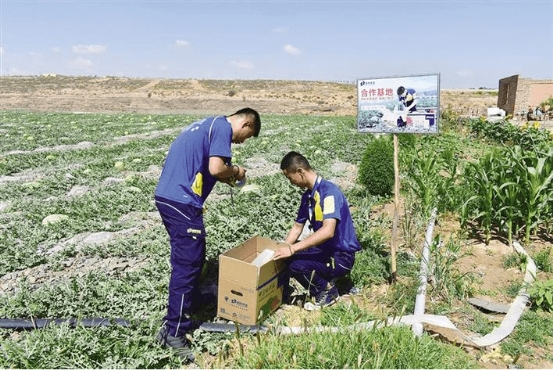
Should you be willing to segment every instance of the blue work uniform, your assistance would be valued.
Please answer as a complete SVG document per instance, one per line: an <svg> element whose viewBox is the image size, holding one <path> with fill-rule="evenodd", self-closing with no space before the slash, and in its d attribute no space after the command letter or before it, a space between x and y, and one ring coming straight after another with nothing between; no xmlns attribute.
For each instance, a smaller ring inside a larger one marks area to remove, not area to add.
<svg viewBox="0 0 553 370"><path fill-rule="evenodd" d="M232 129L230 122L223 116L207 118L193 123L181 132L171 145L155 192L155 202L169 237L171 249L170 263L172 268L169 286L169 293L167 313L164 319L169 335L181 337L196 327L190 317L194 300L198 298L198 286L206 253L205 230L203 218L203 204L218 180L209 173L209 160L211 156L222 157L225 162L230 164L231 157Z"/></svg>
<svg viewBox="0 0 553 370"><path fill-rule="evenodd" d="M300 251L291 256L288 261L290 276L295 278L299 282L315 296L327 287L327 283L332 281L336 278L347 275L351 270L355 261L355 254L361 247L356 235L348 203L346 197L337 185L318 176L312 190L305 190L302 197L296 220L299 224L304 224L308 221L314 233L322 227L324 219L334 218L337 222L334 236L322 244Z"/></svg>

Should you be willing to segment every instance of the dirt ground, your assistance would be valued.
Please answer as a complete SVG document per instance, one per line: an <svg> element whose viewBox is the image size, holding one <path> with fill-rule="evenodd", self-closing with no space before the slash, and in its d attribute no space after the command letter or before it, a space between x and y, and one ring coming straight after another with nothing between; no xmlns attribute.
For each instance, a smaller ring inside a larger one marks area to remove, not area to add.
<svg viewBox="0 0 553 370"><path fill-rule="evenodd" d="M262 114L305 114L316 115L355 116L357 112L357 93L355 84L309 81L252 80L138 79L111 77L75 77L49 75L41 76L0 77L0 109L45 112L103 112L168 113L229 114L243 107L248 106L257 110ZM497 91L489 90L441 90L441 109L452 109L463 115L477 115L484 114L487 108L497 105Z"/></svg>
<svg viewBox="0 0 553 370"><path fill-rule="evenodd" d="M349 84L309 81L240 80L171 80L106 77L31 76L27 77L0 77L0 110L15 110L37 112L78 112L176 114L182 113L197 114L229 114L243 107L252 107L262 114L356 116L357 94L355 83ZM476 239L466 241L466 250L468 254L457 262L461 271L474 273L480 277L482 292L501 292L481 297L503 304L509 304L512 299L505 294L506 288L517 281L522 281L524 273L516 268L507 269L503 265L504 258L513 251L501 240L495 239L487 246ZM487 108L497 106L497 92L490 90L441 90L440 105L442 109L451 109L464 116L476 116L485 114ZM536 348L534 352L537 358L520 358L518 364L528 368L553 368L553 364ZM491 360L479 362L483 368L504 368L511 365L508 360L494 358L490 355ZM435 232L447 235L458 228L458 223L441 220L436 227ZM542 248L551 248L552 243L537 240L531 247L530 254ZM377 212L393 217L393 203L382 207ZM343 181L342 187L348 187L347 181L355 173L337 180Z"/></svg>
<svg viewBox="0 0 553 370"><path fill-rule="evenodd" d="M525 274L525 266L521 264L509 267L506 261L509 257L517 256L517 252L505 239L493 233L490 242L487 246L480 235L473 235L462 237L460 256L452 267L458 270L459 274L470 274L473 279L473 286L477 289L474 297L501 306L507 309L514 301L513 295L519 293L524 284ZM500 342L481 351L468 347L464 348L478 359L478 365L487 369L514 368L541 369L553 369L553 361L551 361L551 352L532 345L527 345L532 352L532 356L523 354L516 360L508 356L500 355ZM450 237L459 237L459 221L451 216L441 214L435 222L432 235L439 235L443 241L447 241ZM474 319L470 314L459 307L446 315L459 330L470 337L478 337L483 336L471 332L469 328ZM553 264L553 241L550 236L545 239L535 237L531 238L530 245L522 247L531 257L544 250L549 250L550 260ZM371 217L377 218L383 216L392 221L395 212L393 202L374 208ZM506 318L506 313L492 312L482 309L477 309L485 313L486 318L497 327ZM399 251L409 251L404 238L402 231L398 231L396 244ZM417 241L415 255L419 255L424 242L423 238L428 225L424 225L425 229L418 232L420 236ZM553 278L553 273L548 273L538 270L534 279L544 281ZM400 226L403 222L404 208L401 199L398 209ZM378 297L386 293L388 286L380 286L373 294ZM391 240L391 229L383 235ZM433 302L427 302L428 308ZM430 276L429 285L433 281ZM372 310L378 310L375 305Z"/></svg>

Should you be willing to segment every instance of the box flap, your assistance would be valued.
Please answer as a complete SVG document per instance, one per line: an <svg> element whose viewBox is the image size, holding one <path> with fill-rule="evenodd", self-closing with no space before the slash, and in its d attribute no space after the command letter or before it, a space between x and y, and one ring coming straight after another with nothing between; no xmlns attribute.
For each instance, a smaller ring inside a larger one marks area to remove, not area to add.
<svg viewBox="0 0 553 370"><path fill-rule="evenodd" d="M240 281L247 282L250 286L255 286L257 278L258 272L258 268L255 266L245 261L227 256L221 255L219 258L219 280L226 279L236 281Z"/></svg>

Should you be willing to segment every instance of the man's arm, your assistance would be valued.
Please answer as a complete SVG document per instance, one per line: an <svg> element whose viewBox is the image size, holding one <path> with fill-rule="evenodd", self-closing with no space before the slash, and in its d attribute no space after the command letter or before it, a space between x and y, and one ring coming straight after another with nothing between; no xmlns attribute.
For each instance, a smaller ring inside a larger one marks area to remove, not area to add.
<svg viewBox="0 0 553 370"><path fill-rule="evenodd" d="M337 220L333 218L329 218L324 220L321 228L306 238L292 245L292 250L294 253L301 250L307 249L311 247L319 245L325 242L333 237L336 229Z"/></svg>
<svg viewBox="0 0 553 370"><path fill-rule="evenodd" d="M294 244L300 236L303 230L305 224L301 223L295 222L293 226L288 233L284 241L288 244Z"/></svg>
<svg viewBox="0 0 553 370"><path fill-rule="evenodd" d="M236 165L227 165L223 159L223 158L216 156L211 156L209 160L209 172L220 181L224 182L228 182L233 177L238 180L240 180L244 178L246 170Z"/></svg>
<svg viewBox="0 0 553 370"><path fill-rule="evenodd" d="M304 225L296 223L293 228L289 233L286 239L286 246L278 248L275 252L273 259L277 260L283 258L289 257L299 251L315 246L319 245L332 238L336 228L337 220L333 218L329 218L324 220L321 228L301 241L295 242L300 235ZM300 230L295 239L292 239L292 231L297 230L298 225L301 225ZM291 240L295 241L293 242L288 242Z"/></svg>

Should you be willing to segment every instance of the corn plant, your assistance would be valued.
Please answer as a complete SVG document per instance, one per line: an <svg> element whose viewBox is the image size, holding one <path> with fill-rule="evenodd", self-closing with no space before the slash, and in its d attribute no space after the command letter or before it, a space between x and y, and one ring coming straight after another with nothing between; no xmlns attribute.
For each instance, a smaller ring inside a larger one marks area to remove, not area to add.
<svg viewBox="0 0 553 370"><path fill-rule="evenodd" d="M553 195L551 191L551 183L553 179L553 148L550 148L549 152L542 156L529 152L521 157L517 165L517 171L520 176L520 180L519 187L525 191L524 198L524 231L525 229L524 238L525 244L529 245L531 232L537 230L538 225L542 220L542 211L547 209L553 201ZM527 162L530 163L527 167Z"/></svg>
<svg viewBox="0 0 553 370"><path fill-rule="evenodd" d="M475 195L471 196L466 202L466 206L472 203L475 205L476 213L474 217L484 229L485 241L487 246L491 239L491 230L494 217L494 180L491 176L499 172L498 168L498 163L495 159L495 153L491 152L486 155L478 162L468 162L465 176Z"/></svg>
<svg viewBox="0 0 553 370"><path fill-rule="evenodd" d="M408 177L407 176L406 186L417 200L420 206L421 218L426 219L430 216L430 212L434 207L438 207L438 211L442 213L448 211L457 210L459 201L458 189L454 184L458 181L459 151L458 142L453 141L451 136L446 136L440 139L430 138L421 140L423 147L410 152L405 158Z"/></svg>
<svg viewBox="0 0 553 370"><path fill-rule="evenodd" d="M477 162L472 162L467 165L465 173L465 185L473 194L462 206L460 211L462 224L472 216L484 230L486 245L490 241L492 227L497 226L505 226L508 242L512 243L513 236L518 232L520 225L524 230L524 243L529 244L531 233L536 231L547 218L553 200L551 189L551 184L553 180L553 148L549 152L527 151L518 146L502 150L496 150L487 154Z"/></svg>
<svg viewBox="0 0 553 370"><path fill-rule="evenodd" d="M462 199L464 199L462 189L455 185L459 182L460 169L461 167L458 156L454 154L452 157L444 161L441 167L440 174L440 180L437 185L437 195L438 197L436 206L437 206L439 212L454 211L458 209L458 206Z"/></svg>
<svg viewBox="0 0 553 370"><path fill-rule="evenodd" d="M418 201L420 205L421 216L424 218L428 217L433 206L436 201L437 190L437 186L439 182L437 167L437 157L433 155L422 155L423 158L417 155L413 160L411 164L410 179L408 186L411 191Z"/></svg>
<svg viewBox="0 0 553 370"><path fill-rule="evenodd" d="M517 230L517 225L516 220L520 218L520 208L517 206L520 193L518 183L511 181L500 185L501 186L494 185L493 189L496 198L501 206L497 211L500 219L500 223L504 223L507 233L507 239L510 246L512 246L513 238L513 230Z"/></svg>

